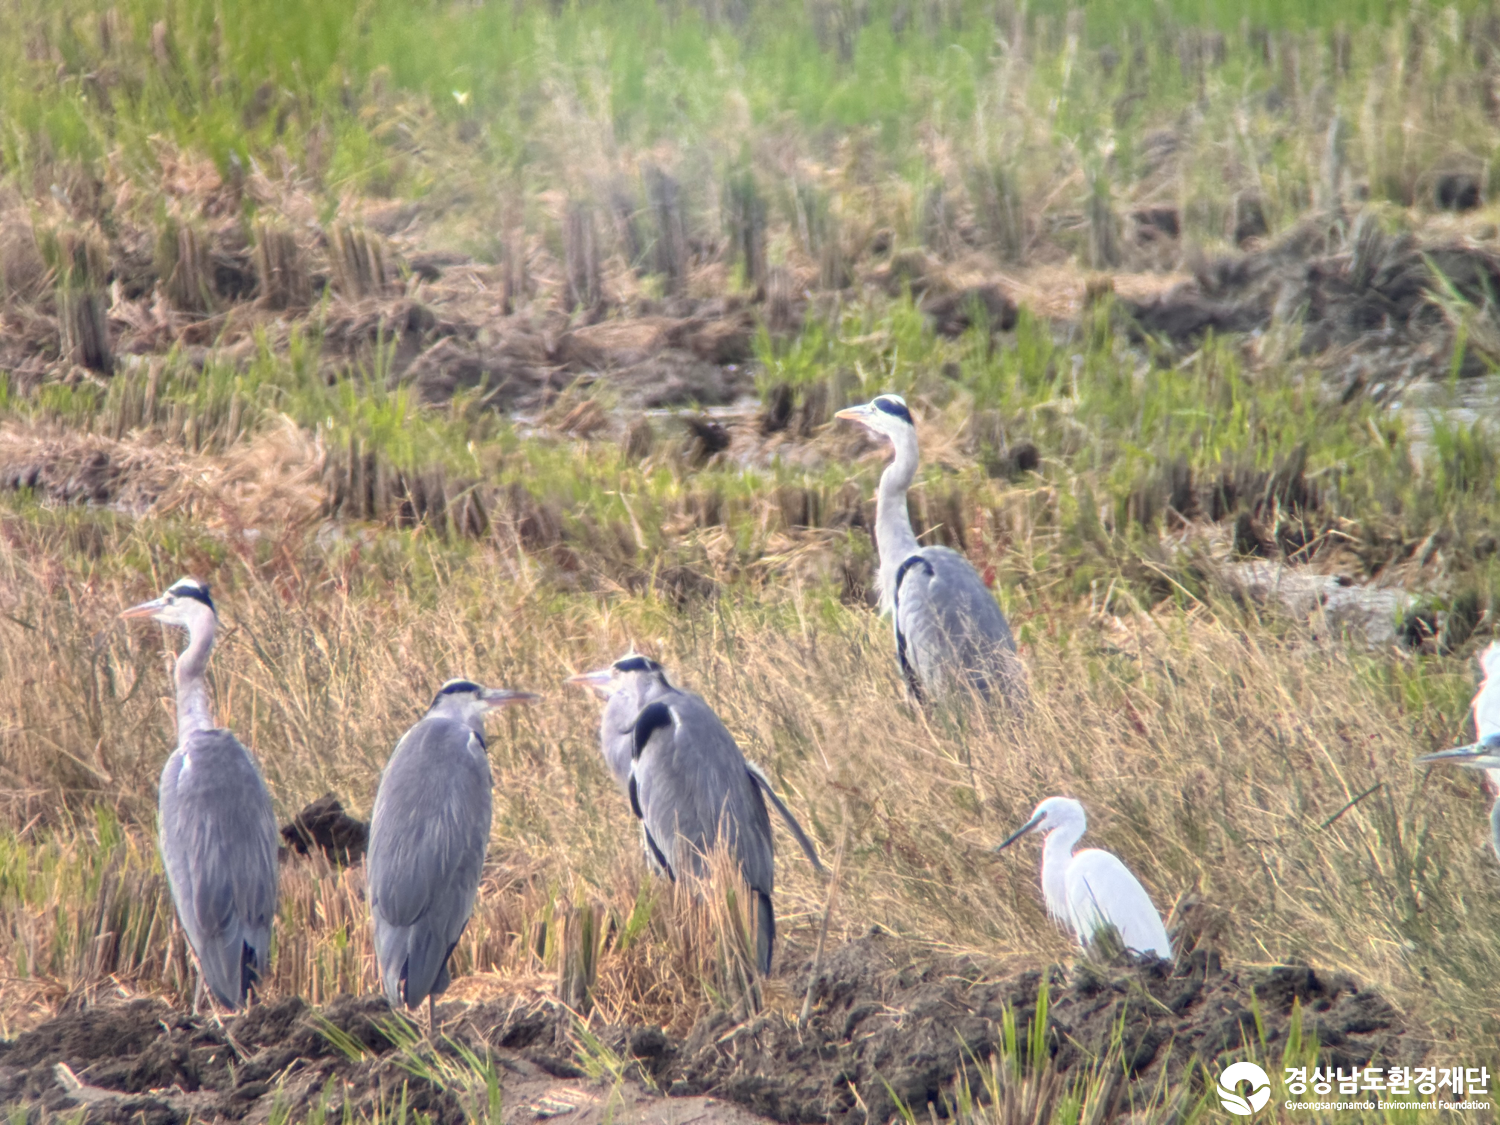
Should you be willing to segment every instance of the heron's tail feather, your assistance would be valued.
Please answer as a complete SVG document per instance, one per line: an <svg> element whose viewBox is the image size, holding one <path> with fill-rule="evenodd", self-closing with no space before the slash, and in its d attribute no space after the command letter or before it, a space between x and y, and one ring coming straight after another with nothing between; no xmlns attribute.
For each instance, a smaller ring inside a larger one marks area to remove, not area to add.
<svg viewBox="0 0 1500 1125"><path fill-rule="evenodd" d="M824 868L817 854L816 847L804 831L791 812L773 789L769 780L759 768L752 763L746 762L747 768L752 781L759 785L785 824L816 871L824 873Z"/></svg>
<svg viewBox="0 0 1500 1125"><path fill-rule="evenodd" d="M236 1010L243 1005L247 984L247 977L254 979L254 968L247 964L247 952L251 952L241 936L228 937L221 935L203 943L204 948L194 950L201 979L219 1003L228 1008Z"/></svg>
<svg viewBox="0 0 1500 1125"><path fill-rule="evenodd" d="M776 930L774 912L770 895L764 892L758 892L757 927L757 963L760 974L766 977L770 975Z"/></svg>
<svg viewBox="0 0 1500 1125"><path fill-rule="evenodd" d="M260 980L259 961L259 956L256 949L247 942L242 942L241 969L241 984L240 993L242 997L248 998Z"/></svg>

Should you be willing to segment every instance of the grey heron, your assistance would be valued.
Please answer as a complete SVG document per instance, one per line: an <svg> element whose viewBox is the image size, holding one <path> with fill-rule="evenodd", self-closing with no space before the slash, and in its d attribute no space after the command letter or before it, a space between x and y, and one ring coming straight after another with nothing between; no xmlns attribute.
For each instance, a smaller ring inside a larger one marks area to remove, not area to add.
<svg viewBox="0 0 1500 1125"><path fill-rule="evenodd" d="M1087 818L1080 801L1058 796L1042 800L1027 823L993 850L1000 852L1030 832L1042 832L1045 836L1041 864L1041 884L1049 915L1070 929L1083 947L1089 947L1103 927L1112 925L1127 949L1171 960L1173 953L1163 922L1145 889L1117 856L1099 849L1072 851L1087 829Z"/></svg>
<svg viewBox="0 0 1500 1125"><path fill-rule="evenodd" d="M722 721L701 697L672 685L659 662L629 653L607 668L572 678L574 682L593 687L607 698L601 736L603 753L618 781L622 748L630 753L624 786L633 812L641 823L648 862L674 882L682 871L702 877L708 854L722 839L757 898L757 968L769 976L774 942L774 847L766 801L770 802L816 870L823 871L815 847L761 770L747 761Z"/></svg>
<svg viewBox="0 0 1500 1125"><path fill-rule="evenodd" d="M1009 624L992 594L968 560L948 547L919 545L908 518L907 495L919 463L917 434L910 411L901 396L884 394L863 405L840 410L835 417L858 422L891 442L896 455L881 477L877 494L876 530L880 611L892 615L898 662L911 691L919 701L946 696L965 685L988 699L997 691L1013 705L1023 705L1029 692Z"/></svg>
<svg viewBox="0 0 1500 1125"><path fill-rule="evenodd" d="M240 1007L268 967L272 923L277 907L277 827L268 790L252 756L230 731L214 727L206 672L215 637L217 616L207 585L192 578L181 578L160 597L123 611L124 619L147 618L188 631L189 643L175 662L178 746L165 763L159 783L159 844L175 908L197 962L200 976L194 1007L205 985L219 1002L233 1010Z"/></svg>
<svg viewBox="0 0 1500 1125"><path fill-rule="evenodd" d="M471 915L490 837L493 784L484 733L484 715L493 708L538 700L533 693L484 687L465 679L452 679L442 686L424 716L402 736L381 775L372 816L367 861L367 883L381 984L390 1003L415 1008L427 999L430 1028L434 1014L434 998L451 984L448 961Z"/></svg>

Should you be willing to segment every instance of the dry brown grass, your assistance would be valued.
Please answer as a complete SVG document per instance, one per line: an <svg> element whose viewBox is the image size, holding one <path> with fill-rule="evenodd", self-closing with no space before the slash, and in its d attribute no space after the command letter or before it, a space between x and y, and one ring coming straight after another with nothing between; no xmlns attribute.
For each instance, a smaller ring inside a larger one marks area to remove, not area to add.
<svg viewBox="0 0 1500 1125"><path fill-rule="evenodd" d="M1033 852L988 853L1047 794L1077 795L1092 815L1089 842L1119 852L1166 912L1192 899L1219 916L1225 955L1250 963L1302 958L1374 983L1439 1036L1475 1045L1482 1028L1457 1013L1496 1004L1494 860L1484 845L1484 800L1467 778L1415 771L1411 756L1459 738L1468 669L1323 645L1279 624L1166 607L1120 618L1061 603L1031 621L1039 639L1026 650L1037 706L1019 723L971 710L923 715L904 702L884 623L797 587L680 614L654 599L562 597L487 549L452 558L420 542L410 553L383 561L373 540L358 579L349 581L347 546L303 554L299 571L203 557L225 624L212 672L219 718L259 754L282 820L328 789L365 815L385 756L443 679L458 674L547 693L539 707L507 713L491 729L496 804L492 854L477 912L456 956L457 996L550 987L577 955L579 910L594 910L601 926L592 1001L609 1020L643 1019L681 1028L732 975L722 957L734 927L720 891L675 897L645 874L632 815L598 759L596 705L560 681L633 645L664 660L680 682L705 695L831 857L840 839L846 848L830 943L882 926L942 950L976 951L1020 967L1068 955L1069 943L1042 913ZM172 743L166 635L121 627L116 613L177 575L122 578L120 568L96 562L91 581L46 555L34 529L12 520L0 552L0 783L5 791L6 834L0 841L0 943L6 1024L13 1030L64 1004L117 987L186 998L188 981L151 842L156 774ZM313 1001L375 986L360 873L297 860L286 866L271 995L296 992ZM781 834L777 892L781 967L811 957L828 891ZM128 543L149 571L154 521ZM123 826L99 828L90 809L102 804ZM772 981L762 1002L798 1005Z"/></svg>

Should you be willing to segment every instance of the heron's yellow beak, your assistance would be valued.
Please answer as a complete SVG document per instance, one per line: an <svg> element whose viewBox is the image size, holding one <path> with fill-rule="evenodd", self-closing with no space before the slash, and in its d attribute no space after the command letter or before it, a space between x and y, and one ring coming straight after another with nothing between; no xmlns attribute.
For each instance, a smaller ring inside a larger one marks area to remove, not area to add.
<svg viewBox="0 0 1500 1125"><path fill-rule="evenodd" d="M602 691L611 681L613 677L613 669L605 668L574 675L567 678L566 682L573 685Z"/></svg>
<svg viewBox="0 0 1500 1125"><path fill-rule="evenodd" d="M516 704L524 704L537 702L541 698L538 694L518 690L485 688L481 696L481 700L493 709Z"/></svg>
<svg viewBox="0 0 1500 1125"><path fill-rule="evenodd" d="M157 612L166 607L168 603L164 596L150 601L138 604L123 611L120 615L122 619L137 619L153 617Z"/></svg>

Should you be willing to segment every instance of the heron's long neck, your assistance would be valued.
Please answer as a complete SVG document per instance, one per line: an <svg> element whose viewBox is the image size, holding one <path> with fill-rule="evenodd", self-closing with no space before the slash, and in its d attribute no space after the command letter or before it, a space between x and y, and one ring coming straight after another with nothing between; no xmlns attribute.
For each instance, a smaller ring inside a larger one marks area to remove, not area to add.
<svg viewBox="0 0 1500 1125"><path fill-rule="evenodd" d="M211 613L193 623L190 629L190 639L187 647L178 657L175 668L178 720L178 745L184 744L192 733L213 728L210 697L206 676L209 658L214 643L215 621Z"/></svg>
<svg viewBox="0 0 1500 1125"><path fill-rule="evenodd" d="M903 561L918 550L918 543L911 527L907 506L907 493L914 479L918 465L918 446L914 430L904 429L892 438L896 456L882 474L877 494L876 537L880 568L879 576L882 613L892 609L896 573Z"/></svg>
<svg viewBox="0 0 1500 1125"><path fill-rule="evenodd" d="M1072 861L1073 850L1084 831L1083 826L1066 824L1047 833L1043 847L1041 869L1041 879L1044 897L1050 915L1071 925L1066 888L1067 870Z"/></svg>

